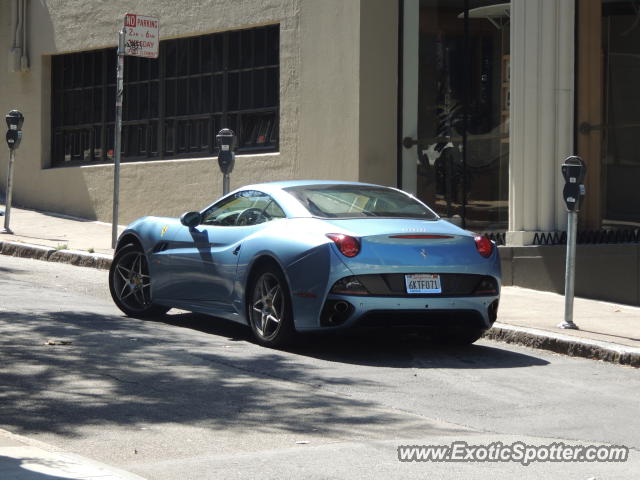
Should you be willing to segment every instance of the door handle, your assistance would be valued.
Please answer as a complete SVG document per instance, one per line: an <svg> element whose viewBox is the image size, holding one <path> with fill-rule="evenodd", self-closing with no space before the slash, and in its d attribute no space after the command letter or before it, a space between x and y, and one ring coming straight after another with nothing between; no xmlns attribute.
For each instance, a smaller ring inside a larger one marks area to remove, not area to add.
<svg viewBox="0 0 640 480"><path fill-rule="evenodd" d="M423 146L427 146L438 143L448 143L452 141L462 142L462 137L456 136L457 137L445 136L426 138L419 138L415 139L407 136L403 138L402 143L403 147L407 149L411 149L414 145Z"/></svg>
<svg viewBox="0 0 640 480"><path fill-rule="evenodd" d="M589 124L591 123L585 121L580 124L578 128L579 132L584 135L588 135L592 131L599 130L603 130L605 127L601 124Z"/></svg>
<svg viewBox="0 0 640 480"><path fill-rule="evenodd" d="M579 125L578 129L581 134L588 134L592 131L597 130L618 130L632 128L640 128L640 123L611 124L599 124L593 125L588 122L583 122Z"/></svg>

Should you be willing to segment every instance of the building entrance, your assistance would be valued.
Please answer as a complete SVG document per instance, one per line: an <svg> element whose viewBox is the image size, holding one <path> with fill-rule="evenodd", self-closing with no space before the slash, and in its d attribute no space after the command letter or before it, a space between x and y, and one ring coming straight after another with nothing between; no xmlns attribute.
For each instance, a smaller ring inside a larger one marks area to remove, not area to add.
<svg viewBox="0 0 640 480"><path fill-rule="evenodd" d="M465 227L479 231L499 231L508 229L508 192L509 148L508 137L510 90L509 14L511 5L502 1L460 0L405 0L403 7L403 129L402 188L414 193L444 217L456 220Z"/></svg>

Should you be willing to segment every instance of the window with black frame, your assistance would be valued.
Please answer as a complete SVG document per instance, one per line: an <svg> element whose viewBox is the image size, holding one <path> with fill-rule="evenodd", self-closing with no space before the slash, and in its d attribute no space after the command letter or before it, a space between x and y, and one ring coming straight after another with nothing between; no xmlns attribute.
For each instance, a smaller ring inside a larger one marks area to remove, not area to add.
<svg viewBox="0 0 640 480"><path fill-rule="evenodd" d="M278 151L279 87L279 24L264 27L170 40L160 41L160 56L156 60L125 56L122 144L122 161L130 161L211 156L217 153L215 135L222 128L231 128L238 136L238 153ZM52 166L76 165L113 161L114 128L115 120L116 48L52 56Z"/></svg>

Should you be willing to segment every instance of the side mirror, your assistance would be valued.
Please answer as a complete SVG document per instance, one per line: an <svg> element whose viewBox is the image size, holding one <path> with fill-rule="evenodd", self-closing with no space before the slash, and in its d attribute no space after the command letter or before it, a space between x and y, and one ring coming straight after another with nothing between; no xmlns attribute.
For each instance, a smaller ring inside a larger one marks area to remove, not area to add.
<svg viewBox="0 0 640 480"><path fill-rule="evenodd" d="M180 216L180 220L182 224L190 228L193 228L201 224L202 220L202 216L200 212L194 211L186 212Z"/></svg>

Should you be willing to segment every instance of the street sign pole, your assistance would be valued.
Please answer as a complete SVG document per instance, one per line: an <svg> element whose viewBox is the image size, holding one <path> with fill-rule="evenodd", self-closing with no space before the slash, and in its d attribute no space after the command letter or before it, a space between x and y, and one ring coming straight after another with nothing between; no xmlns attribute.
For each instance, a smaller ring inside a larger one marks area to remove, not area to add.
<svg viewBox="0 0 640 480"><path fill-rule="evenodd" d="M127 13L124 18L123 29L119 30L118 40L117 63L116 110L114 149L114 182L112 228L112 249L116 247L118 232L119 208L119 195L121 148L122 114L123 99L124 55L148 58L157 58L159 53L159 18Z"/></svg>
<svg viewBox="0 0 640 480"><path fill-rule="evenodd" d="M122 109L123 101L124 54L124 31L120 29L119 36L117 59L117 66L116 107L115 129L114 150L114 180L113 203L112 226L112 248L115 249L118 235L119 197L120 170L121 150Z"/></svg>
<svg viewBox="0 0 640 480"><path fill-rule="evenodd" d="M4 212L4 229L3 233L7 233L9 234L13 233L10 229L10 217L12 202L13 178L13 171L15 159L15 150L11 149L10 153L7 176L6 189L5 214Z"/></svg>

